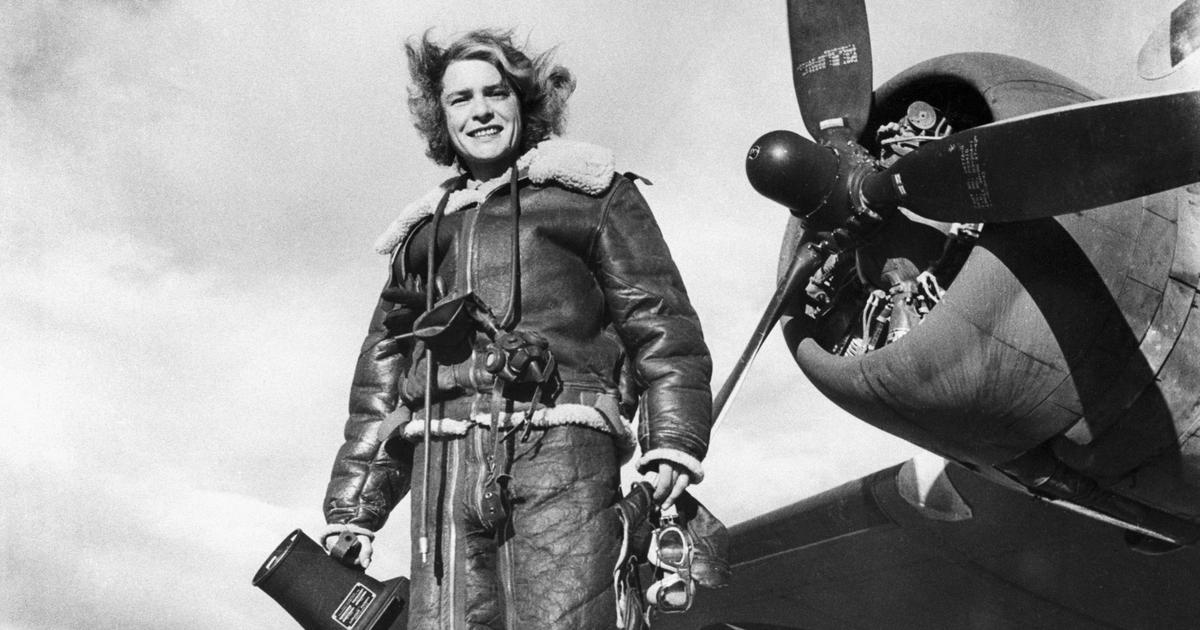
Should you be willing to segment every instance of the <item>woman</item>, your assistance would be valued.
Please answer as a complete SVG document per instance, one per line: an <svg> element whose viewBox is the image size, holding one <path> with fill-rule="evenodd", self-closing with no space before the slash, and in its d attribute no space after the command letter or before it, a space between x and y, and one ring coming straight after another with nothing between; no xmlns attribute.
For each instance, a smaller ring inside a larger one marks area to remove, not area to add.
<svg viewBox="0 0 1200 630"><path fill-rule="evenodd" d="M632 409L641 400L638 470L652 474L657 502L669 506L690 483L700 482L711 420L710 360L695 313L654 218L630 177L616 174L610 152L595 146L549 138L561 132L566 100L575 86L571 74L544 54L531 59L514 44L510 33L480 29L439 47L428 34L406 46L412 78L408 104L431 158L460 172L408 207L380 238L376 249L392 256L391 272L357 364L348 420L325 500L327 546L342 532L352 531L364 542L359 563L370 562L370 540L413 481L420 490L413 499L413 560L410 628L612 628L615 617L611 573L621 536L612 506L619 495L619 466L633 454Z"/></svg>

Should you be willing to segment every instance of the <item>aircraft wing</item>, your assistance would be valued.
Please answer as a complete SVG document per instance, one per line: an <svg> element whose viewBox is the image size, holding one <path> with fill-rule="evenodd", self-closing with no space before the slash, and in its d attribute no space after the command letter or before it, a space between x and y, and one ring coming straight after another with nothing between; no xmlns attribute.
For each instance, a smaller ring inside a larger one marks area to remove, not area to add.
<svg viewBox="0 0 1200 630"><path fill-rule="evenodd" d="M1190 547L1154 557L1133 551L1124 543L1123 530L1066 510L986 478L955 464L946 465L931 485L917 479L912 460L731 527L734 579L730 588L699 591L694 609L682 615L659 615L654 628L826 629L927 628L1180 628L1200 624L1200 551Z"/></svg>

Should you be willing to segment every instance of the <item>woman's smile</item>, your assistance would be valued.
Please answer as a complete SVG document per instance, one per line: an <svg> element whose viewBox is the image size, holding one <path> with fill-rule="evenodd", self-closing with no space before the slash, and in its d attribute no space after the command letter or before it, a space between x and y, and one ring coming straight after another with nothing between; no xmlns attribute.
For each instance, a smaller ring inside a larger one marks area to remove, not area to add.
<svg viewBox="0 0 1200 630"><path fill-rule="evenodd" d="M500 126L490 125L485 127L479 128L467 133L473 138L490 137L498 135L503 130Z"/></svg>

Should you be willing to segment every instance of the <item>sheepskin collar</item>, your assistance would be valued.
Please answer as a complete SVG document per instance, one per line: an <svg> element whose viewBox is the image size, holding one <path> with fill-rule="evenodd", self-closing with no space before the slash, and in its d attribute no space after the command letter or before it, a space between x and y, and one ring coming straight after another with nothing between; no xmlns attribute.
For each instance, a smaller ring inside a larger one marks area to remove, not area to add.
<svg viewBox="0 0 1200 630"><path fill-rule="evenodd" d="M616 168L613 154L607 149L587 143L556 139L543 141L517 160L518 172L536 184L554 182L569 189L595 196L607 190ZM413 227L423 218L433 213L446 190L457 185L461 178L456 177L444 182L404 208L399 215L375 242L375 251L385 255L391 254ZM492 190L508 181L508 174L478 188L461 188L450 193L445 212L450 214L480 203Z"/></svg>

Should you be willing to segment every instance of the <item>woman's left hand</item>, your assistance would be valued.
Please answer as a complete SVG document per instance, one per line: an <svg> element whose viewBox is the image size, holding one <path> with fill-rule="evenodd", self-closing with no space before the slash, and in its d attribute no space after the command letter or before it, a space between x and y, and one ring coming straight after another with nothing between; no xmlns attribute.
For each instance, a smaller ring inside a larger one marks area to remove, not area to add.
<svg viewBox="0 0 1200 630"><path fill-rule="evenodd" d="M656 478L651 481L655 486L653 498L664 509L671 507L675 501L690 484L690 473L683 467L673 462L660 460L656 471L651 471L656 474Z"/></svg>

